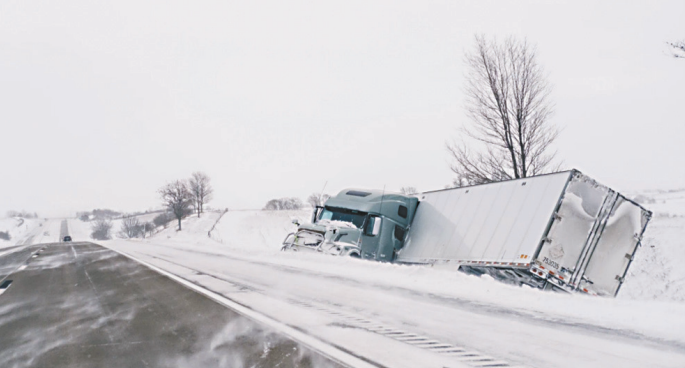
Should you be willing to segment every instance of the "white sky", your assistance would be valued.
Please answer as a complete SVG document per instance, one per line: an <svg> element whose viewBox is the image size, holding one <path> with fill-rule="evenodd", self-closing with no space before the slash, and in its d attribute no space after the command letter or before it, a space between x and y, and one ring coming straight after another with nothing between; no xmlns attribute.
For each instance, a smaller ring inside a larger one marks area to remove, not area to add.
<svg viewBox="0 0 685 368"><path fill-rule="evenodd" d="M564 129L556 146L567 167L574 167L618 190L685 187L685 61L668 58L665 42L685 39L685 1L587 1L447 1L443 2L357 1L325 2L133 1L45 1L7 0L0 2L0 212L18 208L53 215L100 207L130 211L160 206L156 190L165 183L201 169L211 176L216 194L214 207L261 208L269 198L291 196L303 198L327 185L328 194L350 186L394 189L411 184L421 190L439 189L452 180L444 141L456 136L458 127L467 122L463 109L463 53L472 47L475 32L502 38L514 34L537 44L540 60L554 86L556 109L552 122Z"/></svg>

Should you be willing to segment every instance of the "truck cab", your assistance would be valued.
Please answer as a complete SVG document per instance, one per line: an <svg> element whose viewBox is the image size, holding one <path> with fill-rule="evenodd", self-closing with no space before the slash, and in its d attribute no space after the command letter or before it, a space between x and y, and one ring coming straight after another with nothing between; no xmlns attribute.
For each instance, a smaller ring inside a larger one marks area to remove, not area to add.
<svg viewBox="0 0 685 368"><path fill-rule="evenodd" d="M375 190L345 189L325 202L323 206L316 207L312 214L311 223L298 225L298 231L286 237L283 248L298 251L314 251L382 261L392 262L404 245L405 236L410 226L419 202L417 197Z"/></svg>

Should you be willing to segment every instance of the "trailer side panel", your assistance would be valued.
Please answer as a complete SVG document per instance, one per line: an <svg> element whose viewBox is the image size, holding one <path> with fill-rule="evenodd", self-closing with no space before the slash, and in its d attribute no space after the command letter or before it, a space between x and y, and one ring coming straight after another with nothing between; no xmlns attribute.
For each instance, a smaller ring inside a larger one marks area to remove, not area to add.
<svg viewBox="0 0 685 368"><path fill-rule="evenodd" d="M424 193L420 195L421 203L418 208L403 250L399 253L397 261L407 263L442 263L469 264L477 262L503 264L529 264L535 255L572 172L562 172L547 175L467 187Z"/></svg>

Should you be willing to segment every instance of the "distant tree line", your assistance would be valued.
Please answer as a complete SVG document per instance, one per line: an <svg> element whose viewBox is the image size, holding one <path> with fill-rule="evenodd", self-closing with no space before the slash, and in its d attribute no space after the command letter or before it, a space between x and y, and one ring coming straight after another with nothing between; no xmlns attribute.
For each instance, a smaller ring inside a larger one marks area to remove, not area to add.
<svg viewBox="0 0 685 368"><path fill-rule="evenodd" d="M268 201L263 209L264 210L296 210L300 209L305 206L301 199L293 197L286 198L274 199Z"/></svg>
<svg viewBox="0 0 685 368"><path fill-rule="evenodd" d="M174 220L174 216L172 213L168 212L164 212L154 217L153 222L153 224L157 227L162 227L166 228L168 224L169 223Z"/></svg>
<svg viewBox="0 0 685 368"><path fill-rule="evenodd" d="M683 41L673 42L667 42L667 43L671 48L671 55L676 58L685 58L685 40L681 40Z"/></svg>
<svg viewBox="0 0 685 368"><path fill-rule="evenodd" d="M77 216L80 220L85 221L89 221L92 219L112 219L122 217L123 213L116 211L108 209L95 209L91 211L77 212Z"/></svg>
<svg viewBox="0 0 685 368"><path fill-rule="evenodd" d="M204 211L205 206L213 197L213 189L211 185L209 176L201 172L194 172L188 180L177 180L167 184L158 190L164 207L164 211L150 211L125 214L116 211L105 209L97 209L90 212L78 212L77 217L84 221L94 221L91 227L91 237L96 240L111 240L113 224L111 220L115 218L122 218L120 229L115 235L122 238L132 238L149 236L159 227L167 227L169 223L175 219L178 221L178 230L181 230L181 220L195 212L199 218ZM153 213L161 212L150 221L141 221L139 215Z"/></svg>
<svg viewBox="0 0 685 368"><path fill-rule="evenodd" d="M282 210L297 210L301 209L305 207L305 203L301 199L294 197L286 197L282 198L273 199L269 200L263 208L263 210L273 210L277 211ZM323 206L326 201L330 198L330 195L323 193L312 193L307 199L306 203L312 207Z"/></svg>
<svg viewBox="0 0 685 368"><path fill-rule="evenodd" d="M414 187L410 186L400 187L400 193L406 195L413 195L418 193L418 190Z"/></svg>
<svg viewBox="0 0 685 368"><path fill-rule="evenodd" d="M120 228L116 235L121 238L127 238L127 239L140 237L144 238L153 234L157 228L162 227L166 228L169 223L174 220L174 215L168 212L162 212L155 216L152 221L141 221L139 216L146 213L140 213L128 214L123 216ZM113 222L108 218L95 219L91 227L91 237L96 240L108 240L112 238L112 234Z"/></svg>
<svg viewBox="0 0 685 368"><path fill-rule="evenodd" d="M125 216L122 221L121 228L118 234L119 238L132 238L141 237L145 238L147 234L151 236L156 227L153 222L144 222L140 221L138 217L134 216Z"/></svg>
<svg viewBox="0 0 685 368"><path fill-rule="evenodd" d="M28 219L34 218L38 218L38 214L35 212L32 213L27 211L21 210L23 211L19 211L9 210L11 211L7 211L6 216L9 217L16 217Z"/></svg>
<svg viewBox="0 0 685 368"><path fill-rule="evenodd" d="M316 193L312 193L307 199L307 203L312 207L323 206L323 205L330 197L330 195L322 193L318 194Z"/></svg>

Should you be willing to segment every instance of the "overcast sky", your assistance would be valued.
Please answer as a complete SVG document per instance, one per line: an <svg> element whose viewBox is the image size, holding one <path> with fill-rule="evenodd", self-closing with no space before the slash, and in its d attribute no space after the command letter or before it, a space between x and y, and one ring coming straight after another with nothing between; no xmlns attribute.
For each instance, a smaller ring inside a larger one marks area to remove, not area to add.
<svg viewBox="0 0 685 368"><path fill-rule="evenodd" d="M563 129L555 147L568 168L577 168L608 186L620 190L685 188L685 60L668 57L665 42L685 39L685 1L444 1L237 2L225 1L47 1L3 0L0 7L0 211L24 209L48 215L62 215L93 208L110 208L132 212L160 206L156 190L168 181L187 177L195 170L205 171L213 180L216 207L261 208L270 198L292 196L303 198L324 188L332 194L346 187L440 189L452 180L445 144L467 120L463 109L464 52L473 48L473 35L525 37L538 46L539 60L549 75L557 110L551 121Z"/></svg>

